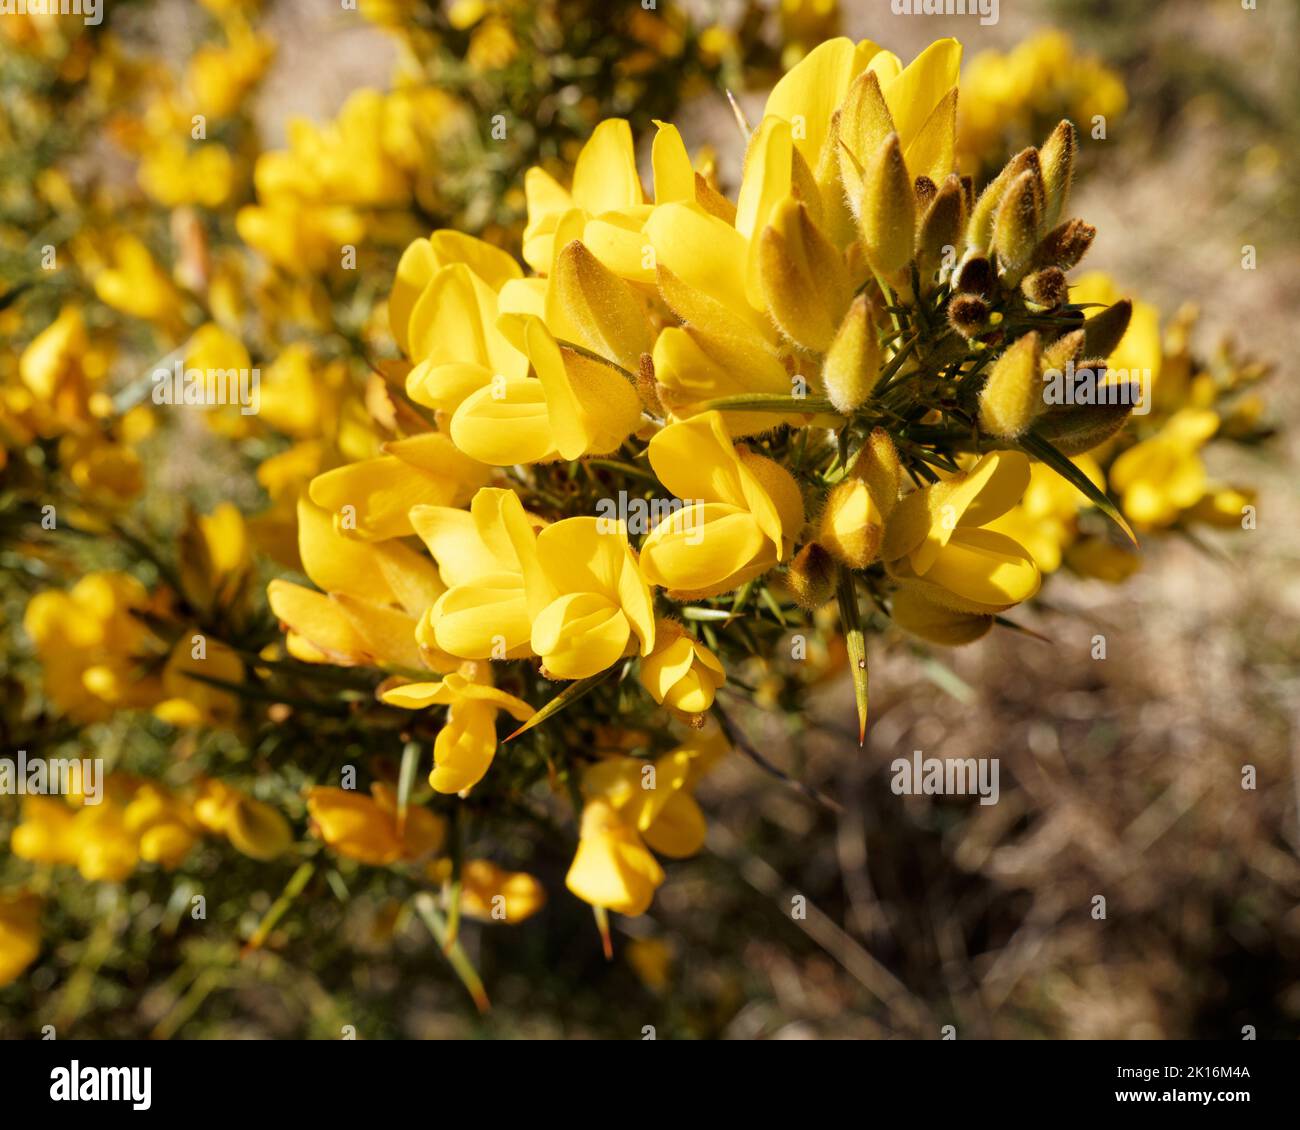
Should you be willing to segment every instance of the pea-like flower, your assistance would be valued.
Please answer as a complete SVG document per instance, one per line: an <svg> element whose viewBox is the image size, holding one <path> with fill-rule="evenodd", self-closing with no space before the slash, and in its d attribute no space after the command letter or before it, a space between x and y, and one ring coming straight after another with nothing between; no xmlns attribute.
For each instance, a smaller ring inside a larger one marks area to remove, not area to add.
<svg viewBox="0 0 1300 1130"><path fill-rule="evenodd" d="M689 715L699 715L711 708L717 690L726 680L725 668L713 653L675 622L661 619L656 624L656 649L640 662L640 681L656 701L674 711Z"/></svg>
<svg viewBox="0 0 1300 1130"><path fill-rule="evenodd" d="M647 582L666 587L675 598L689 599L731 591L785 559L804 524L803 500L792 476L775 463L732 444L719 413L711 411L665 427L649 443L649 461L661 480L685 505L651 531L641 549L641 568Z"/></svg>

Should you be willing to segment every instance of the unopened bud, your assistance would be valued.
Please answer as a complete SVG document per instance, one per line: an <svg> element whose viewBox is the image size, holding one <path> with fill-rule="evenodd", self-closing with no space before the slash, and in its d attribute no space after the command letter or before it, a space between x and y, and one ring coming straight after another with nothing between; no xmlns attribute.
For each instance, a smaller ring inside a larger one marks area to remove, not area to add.
<svg viewBox="0 0 1300 1130"><path fill-rule="evenodd" d="M1013 342L994 364L979 398L979 424L983 431L1003 439L1014 439L1023 434L1044 406L1042 383L1040 379L1040 340L1037 332L1031 332Z"/></svg>
<svg viewBox="0 0 1300 1130"><path fill-rule="evenodd" d="M958 294L952 298L948 305L948 319L953 328L959 333L968 338L973 338L983 331L987 325L991 309L984 300L973 294Z"/></svg>
<svg viewBox="0 0 1300 1130"><path fill-rule="evenodd" d="M864 569L877 558L883 532L884 519L866 482L855 477L846 477L831 491L819 522L817 540L835 559L851 568Z"/></svg>
<svg viewBox="0 0 1300 1130"><path fill-rule="evenodd" d="M1021 284L1021 290L1028 301L1040 307L1053 309L1063 304L1068 299L1068 283L1064 272L1058 267L1048 267L1027 275Z"/></svg>
<svg viewBox="0 0 1300 1130"><path fill-rule="evenodd" d="M854 300L843 320L825 357L822 370L822 386L837 411L847 414L856 410L869 398L879 378L880 366L880 353L877 335L866 296L862 294Z"/></svg>
<svg viewBox="0 0 1300 1130"><path fill-rule="evenodd" d="M1092 357L1107 358L1114 352L1127 331L1132 315L1132 302L1128 299L1122 299L1086 320L1082 328L1085 335L1085 352Z"/></svg>
<svg viewBox="0 0 1300 1130"><path fill-rule="evenodd" d="M788 586L797 603L806 610L814 611L827 603L835 594L837 567L834 559L828 551L815 542L810 542L795 555L786 576Z"/></svg>
<svg viewBox="0 0 1300 1130"><path fill-rule="evenodd" d="M1096 228L1078 219L1072 219L1056 227L1041 240L1034 257L1034 265L1038 267L1055 266L1067 271L1079 263L1090 247L1096 235Z"/></svg>
<svg viewBox="0 0 1300 1130"><path fill-rule="evenodd" d="M864 167L860 230L872 265L882 276L889 277L902 269L913 257L916 206L914 190L907 171L898 135L892 132Z"/></svg>
<svg viewBox="0 0 1300 1130"><path fill-rule="evenodd" d="M1030 262L1038 243L1041 215L1042 190L1040 177L1034 169L1020 175L1008 189L999 205L994 222L993 242L1002 273L1008 283L1014 285Z"/></svg>
<svg viewBox="0 0 1300 1130"><path fill-rule="evenodd" d="M1077 149L1077 132L1073 124L1067 120L1062 120L1040 150L1045 198L1042 220L1045 227L1051 227L1057 223L1067 203L1074 171L1075 154Z"/></svg>
<svg viewBox="0 0 1300 1130"><path fill-rule="evenodd" d="M763 297L770 313L783 333L805 349L823 353L829 346L852 297L848 272L841 255L812 222L804 205L788 197L773 212L770 224L763 231L760 243L759 273Z"/></svg>

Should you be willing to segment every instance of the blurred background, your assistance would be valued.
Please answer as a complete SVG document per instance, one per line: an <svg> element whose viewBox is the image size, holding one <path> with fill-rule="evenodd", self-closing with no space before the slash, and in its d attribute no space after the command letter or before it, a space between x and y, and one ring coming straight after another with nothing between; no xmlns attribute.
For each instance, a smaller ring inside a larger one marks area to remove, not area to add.
<svg viewBox="0 0 1300 1130"><path fill-rule="evenodd" d="M790 44L837 33L876 40L908 60L933 39L952 34L965 44L961 101L1005 111L963 120L963 131L992 130L968 155L966 170L981 180L1069 113L1087 136L1093 111L1105 116L1105 137L1087 140L1074 211L1100 230L1087 262L1170 320L1190 301L1198 305L1194 347L1212 357L1226 341L1279 367L1263 391L1279 433L1265 443L1206 452L1213 476L1256 488L1257 528L1150 538L1140 570L1121 585L1055 574L1026 624L1044 638L1005 632L939 657L901 645L872 647L872 724L858 749L851 688L836 674L808 693L802 723L728 701L758 758L730 757L697 791L710 825L708 850L677 864L645 917L615 920L613 960L605 960L589 908L562 892L569 850L534 843L529 867L553 896L541 914L518 927L463 926L463 942L492 999L482 1015L381 875L350 901L319 899L286 916L268 944L242 960L231 937L262 919L283 885L246 860L229 868L251 893L205 940L178 934L171 877L153 872L123 889L87 886L80 906L57 908L45 957L0 994L0 1037L30 1036L43 1023L72 1025L79 1037L333 1037L347 1024L369 1038L543 1037L682 1038L936 1038L951 1024L959 1038L1240 1038L1248 1025L1264 1040L1300 1037L1300 529L1297 499L1296 309L1300 309L1300 75L1288 50L1300 31L1300 4L1273 0L1248 11L1238 1L1002 0L998 18L894 15L887 0L713 6L660 1L660 17L687 19L708 50L688 79L647 61L648 88L674 83L672 115L691 147L712 146L721 183L734 192L741 154L727 87L754 122ZM287 145L293 116L326 123L359 86L386 89L410 45L383 23L307 0L266 2L258 25L276 51L248 104L249 126L267 150ZM929 756L999 758L1001 801L893 795L889 763L916 750ZM194 4L132 5L113 26L124 50L179 68L208 12ZM192 451L165 456L175 490L215 498L241 492ZM599 57L607 10L619 5L576 6L572 31ZM477 230L507 232L518 221L516 213L477 217ZM542 141L520 163L569 154ZM137 740L121 726L103 741Z"/></svg>

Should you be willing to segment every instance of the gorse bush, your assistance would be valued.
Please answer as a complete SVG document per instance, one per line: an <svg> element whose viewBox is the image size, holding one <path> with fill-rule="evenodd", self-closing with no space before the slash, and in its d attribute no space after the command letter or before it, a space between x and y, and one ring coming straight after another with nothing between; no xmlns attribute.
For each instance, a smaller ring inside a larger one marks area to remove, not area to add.
<svg viewBox="0 0 1300 1130"><path fill-rule="evenodd" d="M284 150L260 152L249 101L274 52L248 6L210 3L214 33L177 80L147 76L110 33L20 44L30 107L114 137L136 161L134 189L69 166L59 145L25 158L19 193L6 193L4 327L14 346L0 362L7 630L5 745L34 759L99 758L107 770L64 796L31 795L7 812L9 853L0 903L0 983L62 978L64 954L42 940L90 915L86 883L110 889L93 952L103 982L138 960L184 963L191 993L157 1025L174 1033L248 952L342 949L325 907L364 889L383 908L382 936L418 916L480 1008L489 995L461 938L462 919L523 925L555 897L590 903L608 951L611 915L644 915L675 861L705 848L708 820L694 790L723 759L758 755L744 731L749 704L797 717L810 688L836 674L852 679L859 742L870 722L871 657L898 646L967 645L993 631L1032 631L1022 614L1056 570L1118 582L1139 566L1138 543L1165 532L1253 523L1251 489L1210 479L1201 455L1209 442L1257 443L1268 436L1255 386L1268 370L1225 349L1205 363L1190 348L1191 313L1168 324L1104 276L1076 270L1099 233L1072 210L1071 186L1091 142L1069 120L1042 122L1042 108L1073 100L1099 65L1052 41L1054 90L992 91L959 110L960 44L940 39L907 63L874 42L820 37L833 12L785 6L788 64L753 125L737 110L744 173L733 187L671 120L682 98L775 58L748 26L706 29L635 7L608 27L584 7L362 3L362 14L398 37L402 62L392 91L355 91L332 122L293 124ZM529 867L542 850L566 856L565 892L549 889ZM84 986L59 998L58 1022L72 1023L88 1006ZM159 936L125 912L136 883ZM23 115L9 112L5 149L23 146ZM1027 126L1044 130L1037 146L1005 152ZM212 923L203 940L184 939L184 917ZM52 248L48 281L30 251ZM1099 114L1124 101L1111 84Z"/></svg>

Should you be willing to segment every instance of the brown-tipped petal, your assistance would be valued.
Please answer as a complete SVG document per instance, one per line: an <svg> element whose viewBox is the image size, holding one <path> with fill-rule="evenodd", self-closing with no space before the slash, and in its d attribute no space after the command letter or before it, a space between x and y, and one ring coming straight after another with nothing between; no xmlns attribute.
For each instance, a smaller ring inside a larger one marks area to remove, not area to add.
<svg viewBox="0 0 1300 1130"><path fill-rule="evenodd" d="M959 179L951 174L936 190L927 207L919 225L916 250L919 270L923 283L944 264L945 248L951 249L950 255L955 256L959 247L965 225L965 200Z"/></svg>
<svg viewBox="0 0 1300 1130"><path fill-rule="evenodd" d="M1123 299L1086 320L1082 326L1085 337L1084 352L1090 357L1108 358L1119 344L1127 330L1132 316L1132 302L1128 299Z"/></svg>
<svg viewBox="0 0 1300 1130"><path fill-rule="evenodd" d="M804 609L813 611L825 605L835 594L837 567L834 559L824 548L815 542L810 542L799 551L792 561L786 578L788 586L796 602Z"/></svg>
<svg viewBox="0 0 1300 1130"><path fill-rule="evenodd" d="M1056 266L1067 272L1079 263L1090 247L1096 235L1096 228L1078 219L1072 219L1056 227L1041 240L1034 257L1034 267Z"/></svg>

